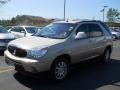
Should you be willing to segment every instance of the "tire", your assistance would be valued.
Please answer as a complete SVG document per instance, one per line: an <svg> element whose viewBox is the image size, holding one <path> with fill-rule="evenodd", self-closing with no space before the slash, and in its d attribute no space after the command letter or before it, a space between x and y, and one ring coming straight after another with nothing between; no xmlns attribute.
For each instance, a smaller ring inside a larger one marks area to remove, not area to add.
<svg viewBox="0 0 120 90"><path fill-rule="evenodd" d="M66 79L67 76L69 72L69 63L67 59L68 58L61 57L57 59L56 59L52 66L50 71L51 79L52 79L57 82L64 81L62 80Z"/></svg>
<svg viewBox="0 0 120 90"><path fill-rule="evenodd" d="M111 55L111 51L108 47L106 50L105 48L104 54L103 54L101 59L102 63L106 64L109 63L110 63L111 59L110 60Z"/></svg>
<svg viewBox="0 0 120 90"><path fill-rule="evenodd" d="M114 39L118 39L116 35L113 34Z"/></svg>

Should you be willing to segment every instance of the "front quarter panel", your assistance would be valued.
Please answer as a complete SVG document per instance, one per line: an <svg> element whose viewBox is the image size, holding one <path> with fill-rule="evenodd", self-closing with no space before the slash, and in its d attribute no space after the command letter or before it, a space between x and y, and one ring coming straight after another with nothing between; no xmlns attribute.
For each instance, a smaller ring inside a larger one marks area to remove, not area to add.
<svg viewBox="0 0 120 90"><path fill-rule="evenodd" d="M69 46L70 45L70 41L69 43L66 39L64 42L57 44L54 45L49 47L48 50L48 52L46 56L44 57L46 58L50 58L51 60L51 65L53 61L58 57L62 55L68 54L67 55L71 56L71 50Z"/></svg>

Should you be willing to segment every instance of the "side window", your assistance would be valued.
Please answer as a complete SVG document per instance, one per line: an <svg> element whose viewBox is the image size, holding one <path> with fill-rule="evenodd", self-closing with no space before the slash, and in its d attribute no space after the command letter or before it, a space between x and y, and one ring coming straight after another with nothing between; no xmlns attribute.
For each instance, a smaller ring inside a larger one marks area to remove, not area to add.
<svg viewBox="0 0 120 90"><path fill-rule="evenodd" d="M100 26L97 24L89 24L90 37L96 37L103 36L104 35L102 30Z"/></svg>
<svg viewBox="0 0 120 90"><path fill-rule="evenodd" d="M17 27L16 29L15 27L11 29L11 31L16 32L17 32Z"/></svg>
<svg viewBox="0 0 120 90"><path fill-rule="evenodd" d="M19 27L18 30L18 32L25 32L25 30L21 27Z"/></svg>
<svg viewBox="0 0 120 90"><path fill-rule="evenodd" d="M78 32L84 32L86 34L86 38L90 37L89 36L88 24L84 24L80 25L80 26L77 30L76 32L76 36Z"/></svg>
<svg viewBox="0 0 120 90"><path fill-rule="evenodd" d="M11 31L16 32L20 32L25 31L22 27L15 27L11 29Z"/></svg>

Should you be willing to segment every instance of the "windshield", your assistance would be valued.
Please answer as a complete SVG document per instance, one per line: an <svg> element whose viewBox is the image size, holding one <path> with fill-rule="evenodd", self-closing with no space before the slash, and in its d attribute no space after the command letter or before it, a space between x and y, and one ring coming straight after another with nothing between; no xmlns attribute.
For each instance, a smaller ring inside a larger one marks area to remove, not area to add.
<svg viewBox="0 0 120 90"><path fill-rule="evenodd" d="M25 27L28 33L32 33L33 34L37 32L37 28L33 27Z"/></svg>
<svg viewBox="0 0 120 90"><path fill-rule="evenodd" d="M8 32L5 28L1 27L0 28L0 33L8 33Z"/></svg>
<svg viewBox="0 0 120 90"><path fill-rule="evenodd" d="M67 38L76 26L76 24L68 23L55 23L51 24L42 29L40 29L42 30L35 34L35 36L37 36L44 37L58 39L62 39Z"/></svg>

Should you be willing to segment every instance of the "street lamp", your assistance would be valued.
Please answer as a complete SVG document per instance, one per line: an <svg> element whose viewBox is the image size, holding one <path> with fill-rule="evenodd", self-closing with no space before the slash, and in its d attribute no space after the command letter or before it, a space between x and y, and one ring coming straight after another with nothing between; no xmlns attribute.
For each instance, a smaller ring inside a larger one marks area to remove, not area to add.
<svg viewBox="0 0 120 90"><path fill-rule="evenodd" d="M66 0L64 0L64 21L66 18Z"/></svg>
<svg viewBox="0 0 120 90"><path fill-rule="evenodd" d="M105 9L109 6L104 6L102 10L99 12L103 12L103 23L104 21L105 13Z"/></svg>

